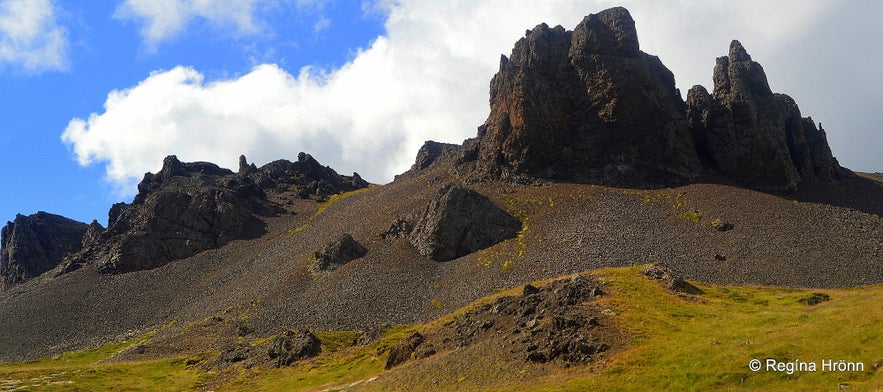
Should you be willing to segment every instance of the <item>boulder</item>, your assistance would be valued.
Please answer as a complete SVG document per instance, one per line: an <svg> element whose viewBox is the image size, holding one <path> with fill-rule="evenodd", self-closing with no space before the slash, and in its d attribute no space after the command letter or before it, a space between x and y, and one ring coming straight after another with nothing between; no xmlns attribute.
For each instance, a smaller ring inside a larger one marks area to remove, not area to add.
<svg viewBox="0 0 883 392"><path fill-rule="evenodd" d="M315 262L312 267L315 272L327 271L335 269L351 261L362 257L367 254L367 249L358 242L349 234L343 234L338 240L325 246L321 251L315 252Z"/></svg>
<svg viewBox="0 0 883 392"><path fill-rule="evenodd" d="M705 294L702 290L688 282L678 275L667 265L660 263L654 263L645 268L643 272L648 278L662 282L667 289L673 292L696 295Z"/></svg>
<svg viewBox="0 0 883 392"><path fill-rule="evenodd" d="M419 332L414 332L394 346L390 348L386 364L385 369L390 369L405 362L410 359L420 345L424 342L425 338Z"/></svg>
<svg viewBox="0 0 883 392"><path fill-rule="evenodd" d="M92 226L57 215L41 212L28 216L18 214L13 221L7 223L0 231L0 290L5 289L51 270L61 263L66 255L80 250L85 238L92 233L104 229L95 221Z"/></svg>
<svg viewBox="0 0 883 392"><path fill-rule="evenodd" d="M297 360L313 357L319 354L321 350L321 342L310 331L300 330L288 330L275 337L268 351L268 355L270 359L274 360L274 367L279 367L288 366L292 364Z"/></svg>
<svg viewBox="0 0 883 392"><path fill-rule="evenodd" d="M830 300L830 296L828 294L820 293L813 293L812 295L806 298L803 298L798 301L801 303L810 306L814 306L819 304L823 302L826 302Z"/></svg>
<svg viewBox="0 0 883 392"><path fill-rule="evenodd" d="M514 237L521 228L521 224L517 219L500 208L485 196L473 190L451 183L441 188L434 198L425 209L410 236L410 241L419 253L436 261L445 261L457 258L491 246L506 239Z"/></svg>

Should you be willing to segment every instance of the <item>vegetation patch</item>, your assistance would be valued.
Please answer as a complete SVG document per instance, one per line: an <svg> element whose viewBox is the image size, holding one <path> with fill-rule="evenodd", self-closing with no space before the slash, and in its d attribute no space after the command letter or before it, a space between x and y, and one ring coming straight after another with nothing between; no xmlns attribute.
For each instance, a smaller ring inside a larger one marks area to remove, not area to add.
<svg viewBox="0 0 883 392"><path fill-rule="evenodd" d="M696 210L694 210L694 211L686 213L679 214L678 213L677 218L682 219L689 220L696 223L700 222L702 218L702 215L700 211Z"/></svg>
<svg viewBox="0 0 883 392"><path fill-rule="evenodd" d="M320 204L316 212L309 218L307 222L293 229L289 230L289 235L294 235L303 231L310 227L315 218L316 218L322 214L330 207L340 201L373 188L374 188L373 184L366 187L355 190L332 195L324 199Z"/></svg>
<svg viewBox="0 0 883 392"><path fill-rule="evenodd" d="M534 288L526 292L523 286L498 292L422 326L393 326L364 341L361 331L314 332L321 343L321 354L286 368L231 368L221 372L204 370L183 358L104 363L121 352L149 340L151 335L27 363L0 364L0 388L31 390L195 390L200 389L286 391L348 390L361 391L410 390L512 390L537 391L634 390L835 390L848 387L852 390L881 390L883 383L880 327L883 323L883 285L843 289L826 289L824 295L811 290L762 287L716 286L691 282L705 293L700 296L682 296L643 275L644 266L604 269L594 272L605 293L591 300L602 324L621 330L626 348L606 355L602 361L558 367L512 357L508 344L491 339L448 352L440 343L437 353L419 360L412 360L390 370L384 370L389 349L417 330L426 331L430 343L435 330L449 323L462 324L466 339L491 324L477 321L481 310L504 312L501 298L508 296L532 297ZM816 363L817 371L754 370L748 367L753 359L783 363ZM863 368L846 371L820 371L822 361L861 363ZM516 327L523 331L550 327L554 317ZM485 333L496 338L500 320L492 319L495 323ZM809 297L820 300L811 307L804 304Z"/></svg>

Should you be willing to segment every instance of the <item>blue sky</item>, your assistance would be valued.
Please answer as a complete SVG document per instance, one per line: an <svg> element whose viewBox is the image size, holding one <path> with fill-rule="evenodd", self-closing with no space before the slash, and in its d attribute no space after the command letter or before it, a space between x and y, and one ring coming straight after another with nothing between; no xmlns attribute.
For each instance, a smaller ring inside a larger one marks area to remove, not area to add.
<svg viewBox="0 0 883 392"><path fill-rule="evenodd" d="M573 28L583 16L622 3L636 19L641 49L659 57L674 73L679 88L684 92L695 83L710 88L714 58L726 54L730 39L739 39L754 59L764 65L773 90L794 96L804 115L824 124L834 153L846 167L863 171L883 171L883 142L877 113L881 107L881 7L877 1L661 2L588 0L568 1L481 1L163 0L66 1L62 0L0 0L0 209L0 222L42 210L88 222L95 218L104 225L110 204L130 201L143 172L158 170L164 155L175 154L184 161L207 160L232 168L242 152L259 165L280 158L293 159L302 150L347 175L355 170L370 181L383 184L408 167L422 142L428 139L458 143L474 134L487 115L487 87L502 54L528 29L541 22Z"/></svg>

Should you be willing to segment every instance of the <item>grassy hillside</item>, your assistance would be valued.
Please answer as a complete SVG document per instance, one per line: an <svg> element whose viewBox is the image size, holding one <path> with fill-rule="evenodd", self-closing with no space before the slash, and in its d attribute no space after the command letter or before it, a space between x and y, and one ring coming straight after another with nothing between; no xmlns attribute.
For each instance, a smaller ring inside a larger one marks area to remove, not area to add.
<svg viewBox="0 0 883 392"><path fill-rule="evenodd" d="M149 342L149 334L126 342L29 363L0 364L0 390L188 390L192 389L290 391L355 390L378 391L403 390L516 390L539 391L631 390L835 390L848 386L852 390L883 391L883 374L878 370L883 359L883 285L856 288L813 290L758 287L728 287L697 284L706 294L695 296L677 295L641 274L641 267L594 270L607 293L595 300L623 337L624 347L587 365L564 367L556 363L534 364L507 356L488 341L408 362L390 371L383 370L387 349L413 330L428 331L441 327L450 315L425 325L390 327L380 339L366 346L352 345L357 332L318 332L324 352L318 357L281 370L231 368L207 370L199 366L188 366L188 357L122 363L107 361L124 349ZM822 360L861 362L865 371L822 371ZM767 358L807 369L814 362L817 371L781 371L767 371ZM811 306L800 302L818 292L830 296L830 300ZM748 368L750 359L762 360L762 368L755 373ZM493 296L515 295L520 287ZM474 303L471 307L493 300L490 296Z"/></svg>

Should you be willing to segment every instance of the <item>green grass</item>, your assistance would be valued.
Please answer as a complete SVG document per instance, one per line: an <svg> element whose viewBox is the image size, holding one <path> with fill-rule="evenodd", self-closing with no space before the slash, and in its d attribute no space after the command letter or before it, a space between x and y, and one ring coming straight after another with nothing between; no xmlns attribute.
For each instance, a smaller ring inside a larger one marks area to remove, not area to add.
<svg viewBox="0 0 883 392"><path fill-rule="evenodd" d="M682 219L689 220L696 223L700 222L702 218L702 214L698 211L695 211L686 213L679 214L678 213L677 218Z"/></svg>
<svg viewBox="0 0 883 392"><path fill-rule="evenodd" d="M378 341L366 346L353 346L353 341L359 334L355 332L337 332L315 333L322 342L322 354L311 361L302 361L291 367L268 370L256 370L245 376L231 382L218 390L269 391L308 391L328 389L332 390L355 383L363 382L383 373L386 360L386 351L414 330L413 326L396 326L386 331Z"/></svg>
<svg viewBox="0 0 883 392"><path fill-rule="evenodd" d="M315 332L322 342L322 355L287 368L269 370L256 368L228 373L215 390L282 391L340 390L355 384L350 390L401 390L404 382L412 390L448 390L531 391L740 390L836 390L845 383L854 391L883 391L883 373L873 367L883 360L883 285L842 289L799 289L698 285L706 294L687 298L672 293L640 274L641 267L602 269L595 273L604 281L607 294L596 299L611 321L625 332L627 347L592 364L567 368L494 360L480 347L470 347L411 362L389 371L384 371L387 349L415 330L423 332L440 326L467 308L462 308L422 326L391 327L378 341L366 346L354 346L358 331ZM187 368L181 358L119 363L101 363L120 351L149 339L149 334L126 342L109 344L97 349L74 352L34 362L0 365L0 391L24 386L26 390L190 390L218 383L217 374ZM863 362L864 372L784 372L752 371L747 367L750 359L788 361L819 362L826 359ZM799 302L817 292L828 294L831 300L811 307ZM470 307L485 303L498 296L518 294L516 287L476 301Z"/></svg>
<svg viewBox="0 0 883 392"><path fill-rule="evenodd" d="M309 217L307 222L293 229L289 230L289 235L294 235L305 230L310 227L314 219L322 214L330 207L340 201L352 196L373 188L374 186L370 185L367 187L347 192L332 195L320 203L315 213Z"/></svg>
<svg viewBox="0 0 883 392"><path fill-rule="evenodd" d="M852 390L883 390L883 374L874 371L873 365L883 360L883 314L883 286L846 289L816 290L831 295L831 301L814 306L802 305L799 300L810 296L813 291L762 287L727 287L699 285L706 293L695 300L681 299L638 274L638 268L605 270L601 272L609 280L615 294L604 301L616 310L618 323L627 328L632 336L632 348L612 357L607 368L600 372L561 379L553 377L520 388L531 391L635 390L837 390L840 384L849 384ZM748 367L749 360L774 358L780 361L812 361L818 364L824 359L859 361L864 362L865 372L853 373L813 372L752 372Z"/></svg>
<svg viewBox="0 0 883 392"><path fill-rule="evenodd" d="M110 391L152 391L189 390L197 387L204 375L186 368L181 358L169 358L160 360L118 363L102 363L101 361L111 358L124 349L140 344L150 338L149 334L125 342L108 344L95 349L72 352L37 361L23 363L5 364L0 363L0 390L55 391Z"/></svg>

